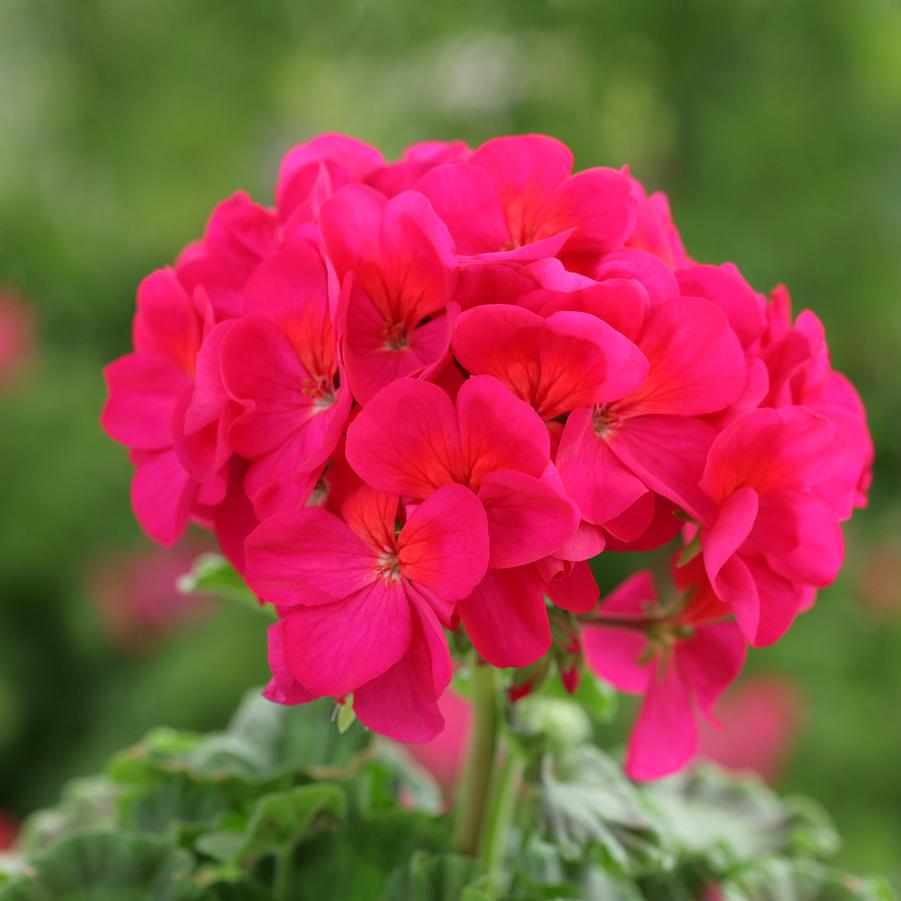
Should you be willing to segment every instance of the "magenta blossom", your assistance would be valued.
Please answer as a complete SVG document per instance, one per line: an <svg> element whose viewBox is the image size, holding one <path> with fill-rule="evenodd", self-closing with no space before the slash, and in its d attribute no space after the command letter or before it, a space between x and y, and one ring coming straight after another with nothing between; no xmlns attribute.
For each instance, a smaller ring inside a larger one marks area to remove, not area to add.
<svg viewBox="0 0 901 901"><path fill-rule="evenodd" d="M455 603L468 594L484 575L489 558L486 513L474 494L460 485L446 485L412 510L403 525L397 529L398 498L361 487L343 505L344 520L323 510L309 509L280 514L267 520L247 539L247 581L261 597L278 605L282 617L272 633L292 677L313 696L328 695L340 698L353 691L355 711L363 722L399 740L427 740L439 732L443 722L435 704L449 682L452 666L440 624L449 625Z"/></svg>
<svg viewBox="0 0 901 901"><path fill-rule="evenodd" d="M602 602L598 610L603 623L584 627L582 639L588 664L597 674L623 692L644 695L640 714L630 739L626 761L626 773L638 780L655 779L681 769L694 755L698 741L697 712L711 718L713 705L726 687L738 676L744 661L745 645L738 627L722 618L727 611L708 593L701 593L684 609L670 613L659 606L651 574L645 570L626 580Z"/></svg>

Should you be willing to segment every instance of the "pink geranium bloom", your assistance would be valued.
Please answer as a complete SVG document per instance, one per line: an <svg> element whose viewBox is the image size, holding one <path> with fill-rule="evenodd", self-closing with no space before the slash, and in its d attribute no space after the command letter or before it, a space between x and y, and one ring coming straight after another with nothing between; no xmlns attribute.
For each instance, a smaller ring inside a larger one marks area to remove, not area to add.
<svg viewBox="0 0 901 901"><path fill-rule="evenodd" d="M19 824L9 815L3 811L0 811L0 852L8 850L14 846L20 830Z"/></svg>
<svg viewBox="0 0 901 901"><path fill-rule="evenodd" d="M227 394L243 410L230 424L227 439L236 452L253 462L245 480L245 488L260 516L305 501L325 461L334 450L346 422L352 403L349 389L340 378L335 330L332 321L327 271L319 252L305 244L286 248L265 261L254 274L246 290L247 315L230 325L221 345L220 362L222 381Z"/></svg>
<svg viewBox="0 0 901 901"><path fill-rule="evenodd" d="M182 542L177 548L163 550L158 548L148 551L110 556L96 562L90 570L88 589L102 616L104 626L112 642L122 651L130 653L142 651L180 627L197 620L210 612L209 598L199 594L186 594L178 591L177 580L188 571L203 545Z"/></svg>
<svg viewBox="0 0 901 901"><path fill-rule="evenodd" d="M438 166L427 173L417 185L449 227L460 255L496 261L506 259L525 261L554 256L559 253L596 255L618 249L633 228L636 206L626 173L608 168L591 169L572 175L573 159L571 151L561 142L541 134L495 138L480 146L465 164Z"/></svg>
<svg viewBox="0 0 901 901"><path fill-rule="evenodd" d="M35 318L32 310L16 297L0 290L0 391L5 390L12 386L34 353L35 325Z"/></svg>
<svg viewBox="0 0 901 901"><path fill-rule="evenodd" d="M488 528L484 509L472 491L454 483L437 490L414 509L397 531L398 498L362 487L343 504L344 520L322 509L309 508L280 514L265 521L247 540L246 577L258 596L279 606L283 618L272 628L274 645L284 661L272 669L275 676L286 666L296 683L312 695L342 696L354 691L354 708L364 725L402 741L427 741L439 732L444 724L436 703L451 678L452 664L441 627L450 623L456 602L467 595L483 577L488 563Z"/></svg>
<svg viewBox="0 0 901 901"><path fill-rule="evenodd" d="M203 288L210 302L217 321L242 315L244 311L243 291L249 277L264 258L275 252L279 241L279 225L275 214L254 202L245 192L238 192L218 205L209 219L203 239L191 244L182 252L176 264L176 270L180 281L191 294L198 286Z"/></svg>
<svg viewBox="0 0 901 901"><path fill-rule="evenodd" d="M440 734L427 743L408 745L406 750L413 759L427 770L439 785L447 802L453 801L464 765L472 727L472 709L468 700L449 688L439 700L438 706L446 725Z"/></svg>
<svg viewBox="0 0 901 901"><path fill-rule="evenodd" d="M352 391L359 403L366 403L383 387L398 378L412 375L437 362L447 351L456 304L450 304L457 276L454 246L447 229L421 194L406 191L387 201L372 188L353 185L338 192L323 208L321 226L327 252L344 287L341 316L343 357Z"/></svg>
<svg viewBox="0 0 901 901"><path fill-rule="evenodd" d="M544 601L521 593L523 575L517 569L555 552L577 531L578 513L571 501L559 490L549 459L550 440L547 428L536 412L491 376L473 376L461 388L454 403L439 387L419 380L401 379L381 391L360 413L347 431L347 459L362 479L379 490L420 499L443 485L458 482L476 492L486 511L490 538L490 579L459 609L467 630L478 651L496 665L524 665L545 653L550 641ZM507 622L506 632L498 633L499 622Z"/></svg>
<svg viewBox="0 0 901 901"><path fill-rule="evenodd" d="M708 503L698 487L707 452L716 433L712 427L697 417L725 408L737 398L745 382L743 352L723 313L707 300L679 297L650 310L635 343L650 363L649 373L639 387L615 402L581 407L568 416L555 459L566 489L587 521L604 526L616 536L635 539L652 524L656 507L650 494L655 492L696 517Z"/></svg>
<svg viewBox="0 0 901 901"><path fill-rule="evenodd" d="M605 599L597 610L604 624L588 625L582 630L582 642L589 667L620 691L645 696L629 742L625 767L630 777L640 780L656 779L681 769L695 754L698 741L697 711L710 719L715 701L740 672L745 658L745 644L738 626L723 619L728 610L707 592L695 596L684 610L667 618L658 603L651 573L644 571L629 578Z"/></svg>
<svg viewBox="0 0 901 901"><path fill-rule="evenodd" d="M833 581L843 558L843 537L836 513L818 491L842 463L844 447L832 423L802 406L776 409L760 409L741 417L718 436L710 451L701 486L716 505L716 514L699 535L706 573L717 596L731 607L746 638L756 646L768 645L784 635L813 587L825 587Z"/></svg>
<svg viewBox="0 0 901 901"><path fill-rule="evenodd" d="M104 369L109 395L101 417L102 425L111 437L130 448L130 457L136 469L132 484L132 502L136 517L150 537L165 545L173 545L183 532L189 518L198 508L213 507L223 499L227 479L219 472L212 472L205 481L195 480L185 469L176 450L176 418L183 405L182 399L191 389L205 325L198 310L201 304L193 301L172 270L160 270L145 279L138 289L137 311L133 328L134 352L118 359Z"/></svg>

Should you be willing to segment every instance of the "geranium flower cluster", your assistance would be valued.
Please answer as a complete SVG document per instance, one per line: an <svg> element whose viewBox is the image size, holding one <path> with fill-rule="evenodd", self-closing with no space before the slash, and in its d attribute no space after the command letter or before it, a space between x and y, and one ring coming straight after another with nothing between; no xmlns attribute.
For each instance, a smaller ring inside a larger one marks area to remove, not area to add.
<svg viewBox="0 0 901 901"><path fill-rule="evenodd" d="M779 287L768 299L751 288L734 265L699 265L686 254L663 194L649 195L626 169L596 168L574 173L570 149L548 136L494 138L473 151L460 142L415 144L398 163L348 136L324 135L289 151L282 164L272 209L237 193L215 209L203 238L139 286L133 352L108 366L104 428L131 451L134 511L150 537L171 545L189 520L214 529L224 550L262 601L275 605L279 618L269 632L270 699L291 705L326 695L351 704L364 725L402 741L428 741L444 726L437 703L454 673L447 634L465 635L487 665L520 668L511 695L528 692L553 659L571 689L584 661L618 688L645 696L626 762L632 776L649 779L680 767L695 750L697 711L705 715L740 670L746 647L773 643L836 575L843 555L841 524L865 501L872 450L862 405L849 382L831 369L821 324L808 310L793 319L787 292ZM672 577L658 595L649 572L638 573L602 600L589 561L603 552L645 551L666 545L674 547Z"/></svg>

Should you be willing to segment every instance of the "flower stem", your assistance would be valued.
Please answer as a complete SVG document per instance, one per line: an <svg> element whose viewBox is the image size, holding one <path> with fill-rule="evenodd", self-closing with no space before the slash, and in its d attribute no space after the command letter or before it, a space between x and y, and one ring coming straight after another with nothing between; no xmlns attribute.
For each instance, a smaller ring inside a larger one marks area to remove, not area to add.
<svg viewBox="0 0 901 901"><path fill-rule="evenodd" d="M472 735L464 777L458 797L455 837L455 846L462 855L474 856L478 853L485 819L496 755L499 722L496 673L493 667L476 660L473 666L471 680L471 700L474 714Z"/></svg>
<svg viewBox="0 0 901 901"><path fill-rule="evenodd" d="M502 762L496 771L490 807L481 842L480 856L488 874L487 894L491 897L495 895L502 872L508 833L513 817L517 796L521 785L524 766L521 756L508 743L501 751Z"/></svg>

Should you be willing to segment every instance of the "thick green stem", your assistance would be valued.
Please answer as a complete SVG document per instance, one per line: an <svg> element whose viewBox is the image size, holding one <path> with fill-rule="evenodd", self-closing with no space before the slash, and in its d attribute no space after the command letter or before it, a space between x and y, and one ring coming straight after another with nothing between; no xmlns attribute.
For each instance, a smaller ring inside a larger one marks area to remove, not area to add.
<svg viewBox="0 0 901 901"><path fill-rule="evenodd" d="M502 749L502 761L496 771L490 807L482 838L480 857L488 873L487 895L494 896L503 872L504 856L509 829L513 819L516 800L521 784L524 765L521 757L509 745Z"/></svg>
<svg viewBox="0 0 901 901"><path fill-rule="evenodd" d="M470 856L478 854L485 819L497 749L497 741L499 722L496 671L492 666L474 662L471 678L471 699L473 710L473 730L465 772L458 799L455 844L460 853Z"/></svg>

